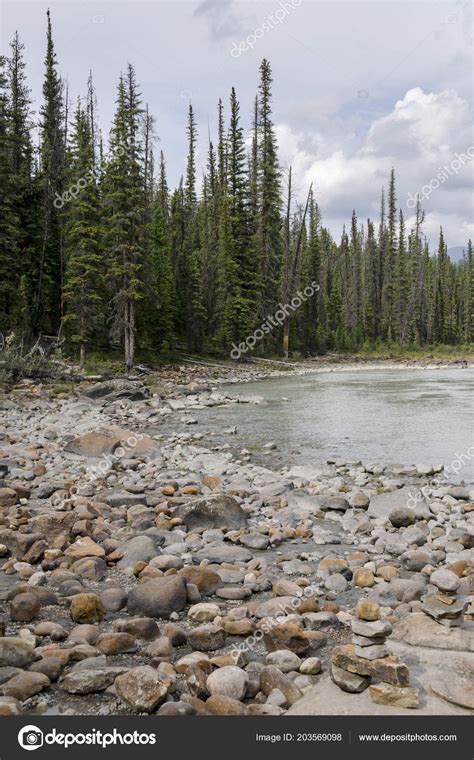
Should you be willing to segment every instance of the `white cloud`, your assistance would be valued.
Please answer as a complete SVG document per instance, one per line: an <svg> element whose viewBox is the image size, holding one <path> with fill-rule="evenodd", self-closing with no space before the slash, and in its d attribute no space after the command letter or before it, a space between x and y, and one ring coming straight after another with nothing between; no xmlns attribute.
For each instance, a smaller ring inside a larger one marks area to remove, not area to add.
<svg viewBox="0 0 474 760"><path fill-rule="evenodd" d="M396 173L398 202L410 224L413 211L405 205L410 193L417 193L446 166L451 167L456 154L461 155L473 144L468 103L452 89L437 93L425 92L418 86L407 91L403 98L395 103L392 111L372 121L359 147L340 148L325 140L322 134L313 135L310 145L306 135L296 133L286 124L277 125L277 133L283 162L293 166L295 175L305 187L314 182L323 215L337 237L343 224L349 220L355 203L359 218L377 217L381 186L386 185L392 165ZM466 157L458 168L458 173L452 173L431 192L423 204L426 212L425 232L435 246L440 224L442 224L449 245L462 245L474 232L472 217L472 182L474 162Z"/></svg>

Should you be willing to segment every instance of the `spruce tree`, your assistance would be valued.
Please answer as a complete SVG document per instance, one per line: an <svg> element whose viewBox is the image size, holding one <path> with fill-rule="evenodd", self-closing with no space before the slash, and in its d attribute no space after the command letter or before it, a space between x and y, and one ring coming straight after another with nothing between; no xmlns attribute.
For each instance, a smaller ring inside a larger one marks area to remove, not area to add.
<svg viewBox="0 0 474 760"><path fill-rule="evenodd" d="M40 113L40 166L39 177L40 205L40 234L39 255L36 267L36 289L34 297L34 330L53 334L58 332L63 314L62 292L64 277L63 228L63 210L68 200L68 196L63 198L65 165L65 134L64 111L61 80L57 70L57 63L53 40L50 13L48 9L47 16L47 47L45 61L45 75L43 85L43 103Z"/></svg>
<svg viewBox="0 0 474 760"><path fill-rule="evenodd" d="M0 331L9 332L15 325L15 304L17 299L20 221L14 202L14 192L15 184L12 160L11 115L7 86L6 59L0 56Z"/></svg>
<svg viewBox="0 0 474 760"><path fill-rule="evenodd" d="M106 242L108 251L109 279L113 301L113 320L111 334L113 339L123 344L126 368L131 368L135 359L137 308L143 296L142 274L144 259L144 206L145 200L143 174L143 152L140 140L140 125L141 105L133 66L129 64L125 77L121 76L119 81L116 111L110 137L109 155L105 165L104 188L104 209L107 227Z"/></svg>
<svg viewBox="0 0 474 760"><path fill-rule="evenodd" d="M275 310L282 268L281 213L281 184L275 132L272 120L271 93L272 76L269 62L264 58L260 67L257 174L258 190L258 216L255 245L256 249L259 295L259 314L263 318Z"/></svg>
<svg viewBox="0 0 474 760"><path fill-rule="evenodd" d="M90 341L100 315L102 288L103 266L99 195L96 171L94 167L94 149L92 125L88 113L84 111L79 101L76 110L73 125L68 176L68 183L73 187L78 188L65 210L65 240L66 266L64 290L65 310L64 325L71 343L79 346L79 357L80 367L84 366L87 345Z"/></svg>

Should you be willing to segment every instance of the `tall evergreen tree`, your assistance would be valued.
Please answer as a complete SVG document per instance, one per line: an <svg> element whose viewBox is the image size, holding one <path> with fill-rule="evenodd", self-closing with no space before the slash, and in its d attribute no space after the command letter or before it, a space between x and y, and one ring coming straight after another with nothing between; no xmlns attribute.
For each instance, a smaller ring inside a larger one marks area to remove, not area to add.
<svg viewBox="0 0 474 760"><path fill-rule="evenodd" d="M67 205L65 212L65 238L66 266L64 290L65 310L64 324L71 342L78 345L80 366L84 366L87 345L96 326L100 313L102 289L103 266L99 194L96 173L94 166L94 150L92 125L88 114L78 102L74 119L68 177L68 182L79 190Z"/></svg>
<svg viewBox="0 0 474 760"><path fill-rule="evenodd" d="M280 171L277 153L277 145L274 127L271 117L271 90L272 78L270 63L264 58L260 67L257 176L258 188L258 223L255 242L258 271L259 301L259 313L262 318L274 310L281 275L282 259L281 218L281 190Z"/></svg>
<svg viewBox="0 0 474 760"><path fill-rule="evenodd" d="M63 198L65 163L65 129L61 79L58 73L52 31L50 13L48 9L47 16L47 47L45 61L45 74L43 86L43 104L41 109L40 134L40 168L39 181L41 197L40 224L40 248L36 274L36 290L34 300L34 326L37 331L45 331L55 335L58 331L63 313L62 291L64 278L63 224L63 208L66 202Z"/></svg>
<svg viewBox="0 0 474 760"><path fill-rule="evenodd" d="M119 83L116 111L110 138L109 156L105 165L104 188L104 208L107 226L106 242L109 254L109 278L113 296L113 312L112 337L123 343L126 367L131 367L135 359L137 308L143 296L142 272L144 260L144 211L143 152L140 142L140 128L141 104L133 66L129 64L125 77L121 76Z"/></svg>

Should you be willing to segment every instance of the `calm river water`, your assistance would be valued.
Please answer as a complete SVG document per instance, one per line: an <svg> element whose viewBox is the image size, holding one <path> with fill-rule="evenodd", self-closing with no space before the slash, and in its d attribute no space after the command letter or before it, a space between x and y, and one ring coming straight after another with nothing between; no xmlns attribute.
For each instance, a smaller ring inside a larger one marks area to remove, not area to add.
<svg viewBox="0 0 474 760"><path fill-rule="evenodd" d="M466 452L474 445L473 411L474 369L413 370L366 370L310 374L301 376L291 376L231 387L231 395L255 395L263 397L267 403L259 405L238 405L201 412L200 419L211 429L218 430L235 425L242 445L260 446L270 441L277 443L279 455L289 464L320 463L331 457L348 461L412 464L425 463L450 465L460 455L464 454L464 464L458 479L474 480L474 447L469 458Z"/></svg>

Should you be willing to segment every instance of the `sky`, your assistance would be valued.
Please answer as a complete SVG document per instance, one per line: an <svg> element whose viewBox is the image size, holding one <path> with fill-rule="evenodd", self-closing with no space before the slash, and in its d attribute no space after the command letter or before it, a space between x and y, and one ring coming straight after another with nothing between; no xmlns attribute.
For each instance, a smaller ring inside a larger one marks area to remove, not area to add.
<svg viewBox="0 0 474 760"><path fill-rule="evenodd" d="M473 195L474 161L472 62L474 47L471 2L351 1L273 0L266 2L231 0L98 2L94 0L50 2L3 2L0 27L2 52L8 55L8 44L17 29L24 44L27 73L36 112L40 107L45 45L46 9L50 7L59 69L74 100L84 94L89 70L93 72L99 106L99 120L106 137L113 115L118 77L129 61L134 63L143 98L155 118L156 147L166 155L169 183L174 187L185 169L187 108L192 101L198 123L198 161L204 163L209 136L216 142L217 101L221 96L227 109L230 87L235 86L245 129L249 129L261 58L269 58L273 73L273 113L282 167L293 166L294 186L302 202L312 181L325 224L338 239L354 208L360 221L378 218L381 186L387 185L391 168L395 167L398 202L411 226L415 193L422 193L426 217L423 231L435 249L441 224L449 246L464 246L474 235Z"/></svg>

